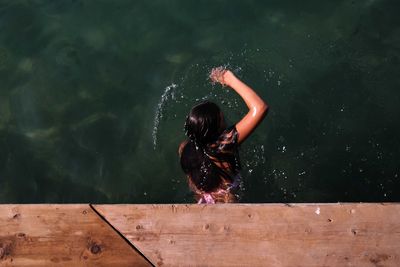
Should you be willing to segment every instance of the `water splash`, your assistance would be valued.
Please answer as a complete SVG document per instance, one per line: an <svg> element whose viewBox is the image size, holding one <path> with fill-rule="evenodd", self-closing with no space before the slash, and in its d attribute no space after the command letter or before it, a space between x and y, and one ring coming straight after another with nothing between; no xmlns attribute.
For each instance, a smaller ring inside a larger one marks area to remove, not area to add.
<svg viewBox="0 0 400 267"><path fill-rule="evenodd" d="M170 85L168 85L165 89L157 106L157 109L155 114L153 130L152 134L153 142L153 149L155 150L157 146L157 135L160 122L162 120L166 103L170 100L175 100L176 96L175 95L175 90L178 86L177 84L173 83Z"/></svg>

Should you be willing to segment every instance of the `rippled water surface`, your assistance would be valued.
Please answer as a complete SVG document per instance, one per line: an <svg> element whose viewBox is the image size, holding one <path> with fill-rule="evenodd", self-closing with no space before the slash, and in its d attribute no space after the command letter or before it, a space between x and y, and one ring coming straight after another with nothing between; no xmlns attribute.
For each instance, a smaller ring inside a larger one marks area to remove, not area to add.
<svg viewBox="0 0 400 267"><path fill-rule="evenodd" d="M400 15L400 2L394 0L310 1L212 1L44 0L0 0L0 203L55 202L150 203L193 202L178 161L177 147L184 138L183 122L191 106L202 99L209 99L220 104L230 123L235 123L246 111L243 101L233 91L208 83L207 74L213 66L226 65L258 92L270 104L270 112L262 124L241 147L244 182L243 202L299 202L400 201Z"/></svg>

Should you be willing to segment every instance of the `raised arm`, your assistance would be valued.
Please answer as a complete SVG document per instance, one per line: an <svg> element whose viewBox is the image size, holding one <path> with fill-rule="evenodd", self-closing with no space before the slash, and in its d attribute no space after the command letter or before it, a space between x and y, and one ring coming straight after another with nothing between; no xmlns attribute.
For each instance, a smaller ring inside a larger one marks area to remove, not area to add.
<svg viewBox="0 0 400 267"><path fill-rule="evenodd" d="M245 102L249 110L247 114L236 124L236 128L238 132L239 136L238 142L240 143L244 141L252 132L262 120L266 114L268 109L268 105L254 92L254 90L240 80L230 71L220 67L212 70L210 77L214 82L218 82L223 85L227 85L237 92L242 98Z"/></svg>

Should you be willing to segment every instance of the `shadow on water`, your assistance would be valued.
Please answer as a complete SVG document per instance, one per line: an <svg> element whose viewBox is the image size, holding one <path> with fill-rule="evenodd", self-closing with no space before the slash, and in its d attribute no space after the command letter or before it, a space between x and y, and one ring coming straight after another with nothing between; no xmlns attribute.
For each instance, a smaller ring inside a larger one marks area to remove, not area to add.
<svg viewBox="0 0 400 267"><path fill-rule="evenodd" d="M42 155L38 155L30 144L26 137L20 135L14 132L2 130L0 133L1 164L0 169L0 174L2 178L0 182L1 185L0 196L4 199L11 203L31 203L54 202L107 202L108 199L106 195L90 186L78 181L72 181L68 174L68 170L58 169L58 166L50 166L45 160L41 159Z"/></svg>

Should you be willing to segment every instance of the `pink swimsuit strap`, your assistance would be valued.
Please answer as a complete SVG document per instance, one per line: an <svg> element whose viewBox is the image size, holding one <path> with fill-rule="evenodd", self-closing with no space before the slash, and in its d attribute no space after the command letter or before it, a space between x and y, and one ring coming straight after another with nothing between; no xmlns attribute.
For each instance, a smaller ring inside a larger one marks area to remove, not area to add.
<svg viewBox="0 0 400 267"><path fill-rule="evenodd" d="M216 202L213 196L218 195L222 195L229 194L231 190L233 190L239 187L240 186L241 178L240 174L237 174L234 178L234 179L233 183L230 183L226 184L227 188L223 189L221 188L216 191L209 193L204 192L195 189L195 192L201 196L197 203L200 204L215 204Z"/></svg>
<svg viewBox="0 0 400 267"><path fill-rule="evenodd" d="M214 204L216 203L214 197L213 198L212 194L203 192L202 194L201 192L201 197L198 202L198 204ZM228 190L222 189L220 189L217 191L213 193L220 194L224 194L228 193Z"/></svg>
<svg viewBox="0 0 400 267"><path fill-rule="evenodd" d="M203 193L201 198L199 199L198 204L215 204L215 201L211 194L207 193Z"/></svg>

